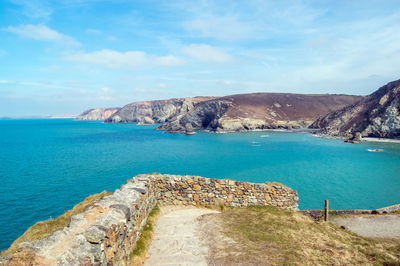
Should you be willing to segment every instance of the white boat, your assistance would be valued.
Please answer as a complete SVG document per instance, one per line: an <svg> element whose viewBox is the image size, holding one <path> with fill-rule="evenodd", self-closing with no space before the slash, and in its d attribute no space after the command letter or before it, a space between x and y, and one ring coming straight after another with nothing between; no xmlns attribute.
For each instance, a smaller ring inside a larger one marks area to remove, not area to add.
<svg viewBox="0 0 400 266"><path fill-rule="evenodd" d="M383 149L367 149L367 151L372 152L383 152Z"/></svg>

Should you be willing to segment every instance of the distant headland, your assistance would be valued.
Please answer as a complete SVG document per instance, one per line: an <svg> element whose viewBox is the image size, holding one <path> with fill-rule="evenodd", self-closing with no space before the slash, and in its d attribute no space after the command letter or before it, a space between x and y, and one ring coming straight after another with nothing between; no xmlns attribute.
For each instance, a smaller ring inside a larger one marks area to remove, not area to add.
<svg viewBox="0 0 400 266"><path fill-rule="evenodd" d="M329 137L344 138L355 144L365 137L397 139L400 135L400 79L387 84L368 96L338 95L332 94L314 95L282 93L260 93L240 94L221 97L203 97L181 98L130 103L121 108L100 108L87 110L77 117L78 120L103 120L107 123L137 123L141 125L158 123L162 124L157 129L172 133L182 133L193 134L197 130L202 130L220 133L259 130L284 129L288 130L299 129L309 129L320 136Z"/></svg>

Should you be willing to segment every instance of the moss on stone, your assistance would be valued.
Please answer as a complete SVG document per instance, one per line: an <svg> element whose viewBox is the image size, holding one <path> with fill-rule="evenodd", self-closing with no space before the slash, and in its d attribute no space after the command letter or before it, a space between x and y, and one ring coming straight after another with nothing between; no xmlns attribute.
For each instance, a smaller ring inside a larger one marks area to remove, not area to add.
<svg viewBox="0 0 400 266"><path fill-rule="evenodd" d="M133 265L142 265L147 254L148 247L152 241L153 235L154 226L156 219L159 215L160 211L160 206L157 204L150 213L148 217L139 239L137 241L134 249L130 255L130 263Z"/></svg>

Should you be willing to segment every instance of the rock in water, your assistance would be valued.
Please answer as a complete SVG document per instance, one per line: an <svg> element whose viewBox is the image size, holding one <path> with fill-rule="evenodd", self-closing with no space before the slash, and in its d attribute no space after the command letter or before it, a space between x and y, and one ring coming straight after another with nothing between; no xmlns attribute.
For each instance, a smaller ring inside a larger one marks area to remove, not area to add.
<svg viewBox="0 0 400 266"><path fill-rule="evenodd" d="M330 113L314 122L309 128L321 129L321 133L335 136L344 137L355 134L359 131L361 136L366 137L372 137L395 138L400 136L400 79L389 83L371 94L365 97L359 102L334 112Z"/></svg>
<svg viewBox="0 0 400 266"><path fill-rule="evenodd" d="M187 135L191 135L195 134L194 129L193 131L193 127L190 123L186 123L185 128L186 129L185 134Z"/></svg>
<svg viewBox="0 0 400 266"><path fill-rule="evenodd" d="M356 144L358 144L362 142L362 136L360 132L356 132L354 135L344 141L346 142Z"/></svg>

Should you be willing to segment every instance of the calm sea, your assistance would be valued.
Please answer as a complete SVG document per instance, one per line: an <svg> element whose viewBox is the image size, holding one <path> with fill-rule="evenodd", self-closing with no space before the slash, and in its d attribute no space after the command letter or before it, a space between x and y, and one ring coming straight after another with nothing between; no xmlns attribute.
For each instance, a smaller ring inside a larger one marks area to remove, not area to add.
<svg viewBox="0 0 400 266"><path fill-rule="evenodd" d="M0 250L6 248L31 225L38 221L56 217L72 207L89 195L106 190L112 191L116 189L128 179L140 173L149 173L156 172L174 174L187 174L215 178L230 178L242 181L256 182L277 181L299 191L301 209L322 209L324 199L329 199L331 209L351 209L355 208L372 209L400 203L400 144L388 144L368 143L357 145L344 143L338 140L329 140L317 138L305 133L259 132L223 134L204 133L188 136L181 134L170 134L154 130L155 126L139 126L132 124L105 124L101 122L74 121L70 119L29 119L25 120L0 120L0 236ZM367 152L368 147L384 149L383 153Z"/></svg>

